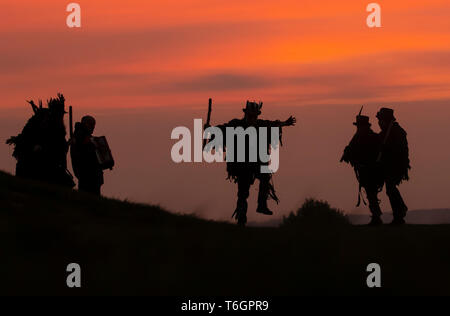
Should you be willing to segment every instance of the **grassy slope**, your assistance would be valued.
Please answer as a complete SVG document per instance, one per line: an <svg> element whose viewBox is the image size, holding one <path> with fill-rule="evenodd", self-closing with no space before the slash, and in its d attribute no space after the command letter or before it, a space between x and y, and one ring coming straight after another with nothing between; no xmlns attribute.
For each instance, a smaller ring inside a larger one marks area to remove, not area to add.
<svg viewBox="0 0 450 316"><path fill-rule="evenodd" d="M232 224L205 221L187 216L173 215L157 207L133 204L107 199L97 199L82 194L25 181L0 173L0 294L156 294L223 295L370 294L450 294L450 225L369 228L363 227L332 228L303 226L295 229L255 228L240 229ZM366 267L371 262L378 262L382 268L382 289L370 290L365 287ZM82 266L82 288L74 290L65 287L66 265L73 261Z"/></svg>

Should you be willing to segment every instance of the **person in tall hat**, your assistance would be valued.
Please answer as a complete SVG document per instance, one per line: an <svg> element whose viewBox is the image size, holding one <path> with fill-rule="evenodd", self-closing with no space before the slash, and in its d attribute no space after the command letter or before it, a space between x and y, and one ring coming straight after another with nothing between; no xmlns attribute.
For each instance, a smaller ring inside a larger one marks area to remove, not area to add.
<svg viewBox="0 0 450 316"><path fill-rule="evenodd" d="M258 204L256 212L261 214L272 215L273 213L268 207L267 201L271 198L278 203L279 201L274 188L272 180L272 173L265 173L261 172L261 166L268 163L261 161L258 154L256 163L249 159L249 152L251 147L256 148L259 154L260 136L260 127L267 127L267 146L264 150L269 153L269 146L275 147L279 145L271 142L271 128L279 128L279 140L277 140L281 145L281 131L282 127L295 125L296 119L291 116L285 121L275 121L259 119L263 103L247 101L245 108L243 107L244 117L240 119L234 119L224 124L214 126L222 131L223 139L223 150L227 150L225 144L229 144L226 140L226 127L238 128L240 127L245 130L249 127L254 127L258 136L254 140L256 144L251 143L251 138L246 139L245 146L245 161L239 162L237 158L238 149L234 151L234 161L227 161L228 179L238 184L237 203L236 208L232 216L237 220L238 225L245 226L247 222L247 214L249 191L257 178L259 182ZM237 142L236 136L234 142L235 146ZM205 125L205 129L209 127L209 125ZM205 146L205 150L208 150L208 146Z"/></svg>
<svg viewBox="0 0 450 316"><path fill-rule="evenodd" d="M68 143L66 139L66 128L64 124L65 106L65 99L63 95L59 93L56 98L51 98L47 102L47 108L42 107L42 101L38 108L33 101L28 101L32 106L34 114L28 121L20 134L9 139L7 143L14 146L13 156L17 159L16 172L16 176L48 182L64 186L71 187L75 185L71 176L67 169L67 161Z"/></svg>
<svg viewBox="0 0 450 316"><path fill-rule="evenodd" d="M381 217L382 214L379 202L378 195L383 186L383 180L380 174L377 163L377 159L380 143L380 137L371 128L369 117L361 115L361 111L353 124L357 129L355 134L348 145L345 149L342 157L341 162L349 163L354 169L357 180L359 184L358 201L357 207L361 201L361 190L364 189L368 202L370 211L372 216L369 226L377 226L383 224Z"/></svg>
<svg viewBox="0 0 450 316"><path fill-rule="evenodd" d="M389 108L381 108L377 114L378 121L381 131L379 135L382 142L378 159L382 173L384 182L386 186L386 192L391 205L394 219L392 225L401 225L405 223L405 218L408 208L404 201L398 188L401 183L409 180L409 170L411 169L409 155L409 149L406 132L398 123L394 115L394 110Z"/></svg>

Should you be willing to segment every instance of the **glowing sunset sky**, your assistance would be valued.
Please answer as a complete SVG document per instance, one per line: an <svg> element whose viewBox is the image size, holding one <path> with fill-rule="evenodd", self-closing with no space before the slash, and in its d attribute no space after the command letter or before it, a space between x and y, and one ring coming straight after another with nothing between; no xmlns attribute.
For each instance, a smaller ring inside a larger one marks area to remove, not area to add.
<svg viewBox="0 0 450 316"><path fill-rule="evenodd" d="M446 0L402 0L378 1L382 10L382 28L370 29L366 24L368 0L301 0L226 0L173 0L155 1L81 0L82 29L69 29L66 25L68 1L0 0L0 143L0 170L14 172L15 160L11 157L12 149L4 144L7 137L19 133L31 113L25 99L49 98L61 90L75 110L76 121L84 114L93 114L98 120L96 135L107 135L117 163L114 171L105 173L104 195L163 205L170 210L192 212L207 218L229 220L235 205L236 186L225 181L225 166L220 164L176 164L170 159L171 131L175 126L192 126L192 118L205 117L208 97L214 99L212 123L225 122L242 114L241 108L247 99L264 100L263 119L284 119L294 114L298 120L297 127L286 129L279 171L274 177L281 202L274 210L278 217L297 207L308 197L324 198L334 206L353 212L357 186L352 169L339 163L342 151L354 132L353 119L361 105L366 105L364 113L371 116L374 129L378 131L374 116L380 106L392 106L401 124L407 130L412 162L411 181L400 187L410 209L448 208L450 204L449 149L441 143L450 132L450 2ZM250 199L249 220L265 220L254 213L255 201ZM390 211L385 195L381 194L383 211Z"/></svg>
<svg viewBox="0 0 450 316"><path fill-rule="evenodd" d="M211 96L224 105L240 103L249 97L280 105L330 104L358 104L364 102L426 100L446 99L450 97L450 4L449 0L410 1L378 1L382 9L382 28L369 29L366 24L366 6L370 1L353 0L349 1L248 0L118 1L114 0L78 1L82 10L82 29L69 29L66 25L66 5L71 1L31 1L19 0L0 3L0 36L1 40L0 79L1 107L22 106L25 98L47 97L62 90L74 105L86 107L98 106L119 107L183 105L198 106Z"/></svg>

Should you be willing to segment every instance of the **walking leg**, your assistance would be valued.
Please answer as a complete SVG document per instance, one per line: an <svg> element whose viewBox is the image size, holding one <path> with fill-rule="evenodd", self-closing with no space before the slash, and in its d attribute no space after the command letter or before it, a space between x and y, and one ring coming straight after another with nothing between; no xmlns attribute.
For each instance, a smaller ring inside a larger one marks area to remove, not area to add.
<svg viewBox="0 0 450 316"><path fill-rule="evenodd" d="M273 212L269 210L267 205L267 201L269 197L270 190L270 186L271 174L260 174L258 177L260 182L259 187L257 212L260 213L267 215L273 215Z"/></svg>
<svg viewBox="0 0 450 316"><path fill-rule="evenodd" d="M369 208L372 215L372 218L370 223L368 224L371 226L377 226L382 224L383 223L381 219L382 212L380 206L378 196L378 192L376 188L374 189L371 188L367 189L366 187L366 193L369 204Z"/></svg>
<svg viewBox="0 0 450 316"><path fill-rule="evenodd" d="M398 189L396 184L394 182L388 181L390 182L386 182L386 192L389 198L394 218L394 222L393 223L403 224L404 222L404 218L406 215L408 208L405 203Z"/></svg>
<svg viewBox="0 0 450 316"><path fill-rule="evenodd" d="M246 218L248 203L247 204L247 199L249 196L249 192L251 184L251 182L249 178L245 176L244 176L237 178L238 190L238 197L236 209L233 215L237 220L238 224L238 225L245 226L245 225L247 221L247 216Z"/></svg>

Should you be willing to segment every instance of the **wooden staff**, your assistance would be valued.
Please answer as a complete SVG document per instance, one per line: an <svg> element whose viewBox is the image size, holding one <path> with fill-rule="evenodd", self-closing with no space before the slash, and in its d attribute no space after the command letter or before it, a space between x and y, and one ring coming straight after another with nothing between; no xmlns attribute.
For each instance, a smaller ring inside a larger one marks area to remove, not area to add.
<svg viewBox="0 0 450 316"><path fill-rule="evenodd" d="M212 107L212 100L213 99L209 98L208 111L207 118L205 126L210 126L210 122ZM203 139L203 147L205 147L207 139Z"/></svg>
<svg viewBox="0 0 450 316"><path fill-rule="evenodd" d="M73 113L72 106L69 106L69 125L70 139L74 138L73 137Z"/></svg>

